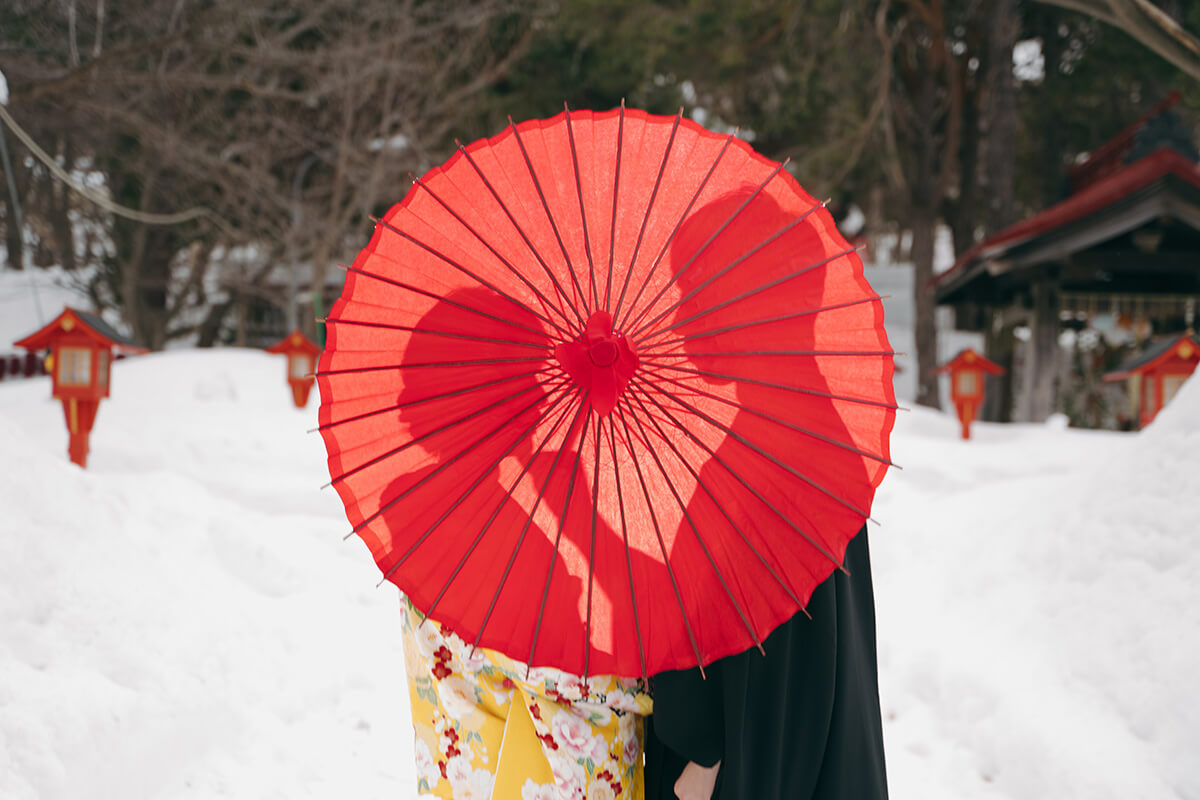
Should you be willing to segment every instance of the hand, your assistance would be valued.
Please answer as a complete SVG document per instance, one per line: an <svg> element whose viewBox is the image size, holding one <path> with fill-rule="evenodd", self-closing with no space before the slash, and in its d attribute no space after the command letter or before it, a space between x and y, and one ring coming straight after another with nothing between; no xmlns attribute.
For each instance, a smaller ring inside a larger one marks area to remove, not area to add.
<svg viewBox="0 0 1200 800"><path fill-rule="evenodd" d="M720 761L711 767L704 767L690 761L685 767L674 786L675 796L681 800L711 800L720 766Z"/></svg>

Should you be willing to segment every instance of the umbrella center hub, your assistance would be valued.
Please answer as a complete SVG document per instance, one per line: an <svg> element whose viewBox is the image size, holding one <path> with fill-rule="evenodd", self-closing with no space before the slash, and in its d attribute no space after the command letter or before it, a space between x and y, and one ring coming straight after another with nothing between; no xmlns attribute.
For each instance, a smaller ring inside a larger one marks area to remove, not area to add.
<svg viewBox="0 0 1200 800"><path fill-rule="evenodd" d="M610 338L591 343L588 349L589 358L596 367L607 367L613 364L617 359L619 355L619 348L617 343Z"/></svg>
<svg viewBox="0 0 1200 800"><path fill-rule="evenodd" d="M637 353L623 334L613 330L611 313L597 310L588 320L582 332L573 340L557 345L555 352L559 364L575 383L585 392L592 409L604 416L613 410L640 363Z"/></svg>

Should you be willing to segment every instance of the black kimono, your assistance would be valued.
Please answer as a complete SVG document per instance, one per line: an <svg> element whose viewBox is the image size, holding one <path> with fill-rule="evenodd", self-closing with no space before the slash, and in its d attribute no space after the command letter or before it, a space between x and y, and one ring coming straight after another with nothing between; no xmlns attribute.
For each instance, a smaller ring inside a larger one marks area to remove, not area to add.
<svg viewBox="0 0 1200 800"><path fill-rule="evenodd" d="M774 631L763 644L765 656L756 649L719 660L706 668L707 681L697 669L661 673L653 677L654 713L649 722L646 746L646 795L648 800L675 800L674 783L689 760L707 767L721 761L714 794L719 800L879 800L887 797L878 687L874 605L866 527L849 543L844 563L851 576L837 571L814 591L807 609L812 619L800 613Z"/></svg>

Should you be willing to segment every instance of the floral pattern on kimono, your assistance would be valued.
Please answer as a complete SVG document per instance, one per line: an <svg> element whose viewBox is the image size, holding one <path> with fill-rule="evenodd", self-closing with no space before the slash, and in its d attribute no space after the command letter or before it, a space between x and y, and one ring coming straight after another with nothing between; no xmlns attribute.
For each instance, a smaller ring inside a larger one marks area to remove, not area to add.
<svg viewBox="0 0 1200 800"><path fill-rule="evenodd" d="M420 798L454 798L458 800L489 800L511 800L623 800L642 797L642 717L651 712L651 701L641 681L604 675L583 678L551 668L532 668L489 649L476 649L436 622L426 619L404 598L404 646L414 726L418 791Z"/></svg>

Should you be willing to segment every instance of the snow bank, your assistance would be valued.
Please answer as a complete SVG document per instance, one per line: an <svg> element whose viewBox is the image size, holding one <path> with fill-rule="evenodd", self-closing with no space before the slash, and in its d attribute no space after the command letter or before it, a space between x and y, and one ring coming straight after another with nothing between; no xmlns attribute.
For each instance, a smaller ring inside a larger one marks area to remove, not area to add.
<svg viewBox="0 0 1200 800"><path fill-rule="evenodd" d="M1200 517L1200 383L1193 379L1149 430L1136 436L1029 425L977 425L973 442L956 441L949 417L919 409L899 419L892 455L906 470L888 475L874 513L885 524L873 534L886 740L894 797L942 796L960 798L1200 798L1200 758L1194 735L1200 728L1200 691L1194 673L1200 658L1200 552L1195 539Z"/></svg>
<svg viewBox="0 0 1200 800"><path fill-rule="evenodd" d="M378 572L360 543L340 541L347 525L336 496L322 492L323 452L319 437L304 432L315 425L315 401L307 412L292 409L282 359L255 352L224 350L136 358L114 364L113 397L100 408L87 472L68 464L62 413L44 378L0 385L0 451L6 454L0 488L0 705L0 796L9 798L146 797L404 797L412 791L411 748L395 592L374 588Z"/></svg>

